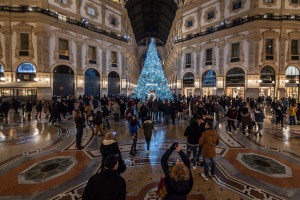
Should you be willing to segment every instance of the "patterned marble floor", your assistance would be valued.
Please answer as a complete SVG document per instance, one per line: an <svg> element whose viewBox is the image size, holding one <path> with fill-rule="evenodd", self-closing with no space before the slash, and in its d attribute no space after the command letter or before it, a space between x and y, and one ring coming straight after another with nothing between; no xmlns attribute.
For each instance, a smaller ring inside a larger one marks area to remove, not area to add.
<svg viewBox="0 0 300 200"><path fill-rule="evenodd" d="M85 129L82 144L85 148L81 151L77 151L75 147L75 139L76 131L73 121L66 119L53 126L49 125L46 120L33 120L29 122L21 119L18 115L10 114L9 123L0 122L0 199L52 199L59 200L80 199L86 183L89 177L98 171L101 163L101 155L98 147L104 137L93 136L88 128ZM300 173L300 125L292 126L287 125L283 128L276 126L272 115L268 114L262 138L257 139L253 136L235 135L228 135L226 128L227 124L226 119L221 119L220 123L216 123L221 142L217 149L217 180L204 181L200 176L200 172L204 172L201 166L192 171L195 184L187 199L216 199L220 200L261 199L271 200L288 199L297 199L300 194L300 185L299 181ZM158 124L154 131L149 155L146 154L145 143L142 130L139 131L137 148L138 153L135 157L129 156L130 140L127 122L123 120L116 123L112 122L112 130L117 132L116 138L119 143L121 152L127 166L126 172L122 175L127 183L127 200L143 200L158 199L155 192L160 179L163 175L160 163L161 155L174 141L178 141L186 151L186 138L182 135L189 121L177 121L176 125L170 125ZM178 154L174 153L171 157L170 162L178 158Z"/></svg>

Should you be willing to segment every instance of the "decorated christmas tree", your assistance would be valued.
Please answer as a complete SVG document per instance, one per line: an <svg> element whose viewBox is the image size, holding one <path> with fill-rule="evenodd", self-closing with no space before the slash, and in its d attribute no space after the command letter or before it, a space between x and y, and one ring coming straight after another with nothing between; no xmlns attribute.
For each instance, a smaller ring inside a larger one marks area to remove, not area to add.
<svg viewBox="0 0 300 200"><path fill-rule="evenodd" d="M169 88L168 83L165 77L164 78L164 73L162 69L162 65L160 60L155 46L155 42L154 38L151 38L151 42L147 53L143 68L138 81L138 85L135 89L134 95L133 96L145 101L146 98L154 97L155 98L159 98L163 100L166 99L173 100L173 97L172 93Z"/></svg>

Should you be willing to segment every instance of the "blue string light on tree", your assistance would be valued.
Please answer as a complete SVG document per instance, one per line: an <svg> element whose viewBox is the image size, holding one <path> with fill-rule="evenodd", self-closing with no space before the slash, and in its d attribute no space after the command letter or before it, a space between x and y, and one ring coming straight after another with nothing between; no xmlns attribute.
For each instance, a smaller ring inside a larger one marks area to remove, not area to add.
<svg viewBox="0 0 300 200"><path fill-rule="evenodd" d="M135 98L136 97L140 99L144 102L151 92L151 94L155 93L156 98L164 99L173 100L173 95L169 88L167 80L164 76L164 73L162 69L162 65L159 58L155 45L155 41L154 38L151 38L151 42L148 50L143 68L138 81L138 85L135 89L133 97Z"/></svg>

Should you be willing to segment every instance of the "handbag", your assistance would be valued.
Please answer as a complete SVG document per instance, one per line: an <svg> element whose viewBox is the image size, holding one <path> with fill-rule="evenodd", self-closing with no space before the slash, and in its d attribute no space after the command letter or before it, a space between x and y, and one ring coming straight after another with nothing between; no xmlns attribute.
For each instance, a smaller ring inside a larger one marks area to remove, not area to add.
<svg viewBox="0 0 300 200"><path fill-rule="evenodd" d="M166 177L162 177L159 183L159 185L157 191L157 195L159 196L161 200L163 200L167 194L166 186L165 181Z"/></svg>

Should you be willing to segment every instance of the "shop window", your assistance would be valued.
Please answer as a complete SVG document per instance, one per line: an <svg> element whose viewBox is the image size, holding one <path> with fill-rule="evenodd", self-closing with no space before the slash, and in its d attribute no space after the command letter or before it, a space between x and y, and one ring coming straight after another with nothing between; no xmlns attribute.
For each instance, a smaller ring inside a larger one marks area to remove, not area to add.
<svg viewBox="0 0 300 200"><path fill-rule="evenodd" d="M22 56L29 56L29 33L20 33L20 46L19 55Z"/></svg>
<svg viewBox="0 0 300 200"><path fill-rule="evenodd" d="M291 3L294 4L299 4L300 2L299 0L291 0Z"/></svg>
<svg viewBox="0 0 300 200"><path fill-rule="evenodd" d="M111 61L112 67L117 67L117 52L113 51L111 51Z"/></svg>
<svg viewBox="0 0 300 200"><path fill-rule="evenodd" d="M111 17L110 20L110 24L115 25L116 25L116 21L115 18Z"/></svg>
<svg viewBox="0 0 300 200"><path fill-rule="evenodd" d="M89 15L94 16L95 16L95 9L90 7L88 7L87 10Z"/></svg>
<svg viewBox="0 0 300 200"><path fill-rule="evenodd" d="M291 40L291 60L299 60L299 40Z"/></svg>
<svg viewBox="0 0 300 200"><path fill-rule="evenodd" d="M266 60L274 60L274 40L272 39L266 39Z"/></svg>
<svg viewBox="0 0 300 200"><path fill-rule="evenodd" d="M18 67L17 74L17 79L19 79L19 81L34 81L34 78L36 78L36 74L35 76L36 71L35 67L30 63L23 63Z"/></svg>
<svg viewBox="0 0 300 200"><path fill-rule="evenodd" d="M191 68L191 53L186 53L185 56L186 56L185 61L186 59L186 68Z"/></svg>
<svg viewBox="0 0 300 200"><path fill-rule="evenodd" d="M213 19L214 17L214 11L212 11L208 13L207 16L207 20Z"/></svg>
<svg viewBox="0 0 300 200"><path fill-rule="evenodd" d="M65 39L59 38L59 59L69 60L69 41Z"/></svg>
<svg viewBox="0 0 300 200"><path fill-rule="evenodd" d="M274 3L274 0L265 0L265 3Z"/></svg>
<svg viewBox="0 0 300 200"><path fill-rule="evenodd" d="M233 43L232 46L231 62L239 62L240 60L240 44L239 42L237 43Z"/></svg>
<svg viewBox="0 0 300 200"><path fill-rule="evenodd" d="M119 74L116 72L113 71L109 73L108 78L120 78Z"/></svg>
<svg viewBox="0 0 300 200"><path fill-rule="evenodd" d="M193 73L189 72L185 74L183 78L183 86L186 87L194 87L194 77Z"/></svg>
<svg viewBox="0 0 300 200"><path fill-rule="evenodd" d="M89 59L89 63L92 64L97 64L96 57L96 47L93 46L89 46L89 53L88 51Z"/></svg>
<svg viewBox="0 0 300 200"><path fill-rule="evenodd" d="M207 66L208 65L212 65L213 49L211 48L207 49L206 50L206 60L205 65Z"/></svg>
<svg viewBox="0 0 300 200"><path fill-rule="evenodd" d="M245 80L245 73L243 69L236 67L231 69L227 72L226 77L226 83L237 83L244 84Z"/></svg>
<svg viewBox="0 0 300 200"><path fill-rule="evenodd" d="M241 8L242 6L242 2L241 1L243 0L236 0L238 1L234 1L233 4L233 10L236 10Z"/></svg>
<svg viewBox="0 0 300 200"><path fill-rule="evenodd" d="M187 27L192 27L193 25L193 20L189 20L187 23Z"/></svg>
<svg viewBox="0 0 300 200"><path fill-rule="evenodd" d="M205 85L214 85L215 87L216 83L216 74L213 70L209 70L205 72L204 73L202 77L202 84Z"/></svg>
<svg viewBox="0 0 300 200"><path fill-rule="evenodd" d="M294 66L290 66L286 71L286 78L289 82L287 83L299 83L299 81L300 73L298 68Z"/></svg>
<svg viewBox="0 0 300 200"><path fill-rule="evenodd" d="M267 66L263 67L263 68L260 73L261 74L260 79L262 82L263 83L273 83L274 85L275 81L275 70L270 66Z"/></svg>
<svg viewBox="0 0 300 200"><path fill-rule="evenodd" d="M86 69L85 76L92 77L100 77L100 76L99 72L95 69L88 69L87 71Z"/></svg>

